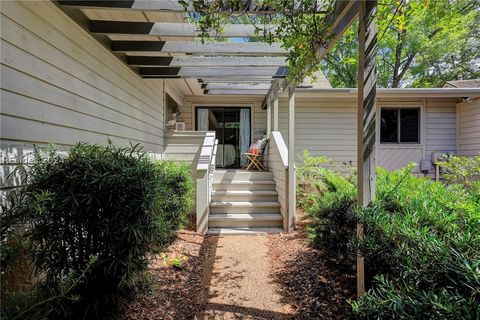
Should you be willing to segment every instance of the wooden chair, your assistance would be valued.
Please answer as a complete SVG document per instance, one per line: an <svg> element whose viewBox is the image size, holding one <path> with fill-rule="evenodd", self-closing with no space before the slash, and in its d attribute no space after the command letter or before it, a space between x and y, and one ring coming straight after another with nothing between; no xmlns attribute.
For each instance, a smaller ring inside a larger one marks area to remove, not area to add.
<svg viewBox="0 0 480 320"><path fill-rule="evenodd" d="M263 158L266 147L268 140L264 139L257 143L261 144L259 148L257 153L248 152L244 153L242 153L242 157L243 157L247 160L246 171L250 171L256 168L259 171L266 171L266 169L264 165L263 164Z"/></svg>

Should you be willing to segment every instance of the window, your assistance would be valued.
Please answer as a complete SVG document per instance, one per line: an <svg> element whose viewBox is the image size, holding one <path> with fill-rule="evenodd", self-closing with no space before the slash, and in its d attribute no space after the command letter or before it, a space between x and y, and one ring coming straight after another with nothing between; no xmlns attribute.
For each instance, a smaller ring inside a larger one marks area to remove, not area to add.
<svg viewBox="0 0 480 320"><path fill-rule="evenodd" d="M381 108L380 133L380 143L420 143L420 108Z"/></svg>

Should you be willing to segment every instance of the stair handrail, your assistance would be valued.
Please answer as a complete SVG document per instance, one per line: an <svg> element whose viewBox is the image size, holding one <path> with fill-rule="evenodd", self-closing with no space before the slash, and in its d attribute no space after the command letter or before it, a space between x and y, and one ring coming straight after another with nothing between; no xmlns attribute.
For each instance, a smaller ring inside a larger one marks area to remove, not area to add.
<svg viewBox="0 0 480 320"><path fill-rule="evenodd" d="M209 205L210 203L212 186L213 174L215 168L216 146L218 142L215 138L215 132L207 132L200 150L200 152L196 170L197 175L196 180L196 230L200 233L206 233L208 226Z"/></svg>

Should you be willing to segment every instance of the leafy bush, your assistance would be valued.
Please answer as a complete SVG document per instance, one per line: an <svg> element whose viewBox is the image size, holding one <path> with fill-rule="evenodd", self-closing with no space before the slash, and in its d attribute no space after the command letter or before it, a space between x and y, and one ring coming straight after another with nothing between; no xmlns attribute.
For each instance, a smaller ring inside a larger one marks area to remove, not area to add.
<svg viewBox="0 0 480 320"><path fill-rule="evenodd" d="M449 156L445 162L440 162L439 165L443 170L442 176L448 184L459 184L467 188L474 195L480 196L480 155L473 157Z"/></svg>
<svg viewBox="0 0 480 320"><path fill-rule="evenodd" d="M310 154L308 150L305 150L301 158L302 162L296 170L297 190L297 203L298 207L307 209L314 204L319 195L322 195L326 192L328 192L328 187L325 181L325 175L334 171L342 173L342 177L350 183L354 183L353 169L351 166L344 164L339 165L326 157L315 157Z"/></svg>
<svg viewBox="0 0 480 320"><path fill-rule="evenodd" d="M157 217L156 222L159 229L158 236L159 236L158 243L166 243L172 236L174 231L186 223L186 217L192 206L192 196L193 182L191 178L191 167L187 164L178 164L168 161L159 161L155 165L157 180L162 182L157 187L157 196L154 207L157 212Z"/></svg>
<svg viewBox="0 0 480 320"><path fill-rule="evenodd" d="M319 194L314 200L313 204L307 211L308 216L313 220L313 224L308 229L309 235L312 240L313 245L317 247L325 248L334 253L343 256L347 252L348 241L344 240L351 238L353 230L355 230L356 222L354 211L356 206L356 191L354 185L339 175L325 169L323 176L323 183L326 189L323 195Z"/></svg>
<svg viewBox="0 0 480 320"><path fill-rule="evenodd" d="M309 211L314 223L310 230L313 243L339 256L344 253L344 262L354 265L357 247L365 257L367 286L368 291L357 301L352 302L353 309L358 318L433 319L478 319L480 315L480 202L474 181L457 177L475 177L471 160L463 161L469 165L464 169L455 158L456 163L447 163L451 177L446 178L447 184L433 182L425 178L419 178L411 174L412 166L391 173L381 168L377 172L377 200L367 209L355 209L355 193L351 187L329 188L315 199L315 204ZM355 239L355 225L358 221L364 225L365 235L362 240ZM335 176L332 171L322 177L324 181L342 181L340 174L333 179L328 175ZM461 172L455 179L454 172Z"/></svg>
<svg viewBox="0 0 480 320"><path fill-rule="evenodd" d="M370 290L357 302L353 303L354 309L359 315L374 318L393 317L409 319L427 318L432 319L468 319L480 316L480 204L477 198L466 192L464 186L454 185L448 186L422 178L415 177L409 173L411 167L391 173L381 169L378 171L377 192L378 199L372 207L358 211L360 221L365 225L365 238L359 243L361 251L365 257L369 272L375 279Z"/></svg>
<svg viewBox="0 0 480 320"><path fill-rule="evenodd" d="M64 301L56 301L61 305L59 317L82 318L99 317L113 310L120 298L131 293L134 288L139 275L147 266L149 254L155 248L164 246L171 238L175 229L180 226L190 205L191 188L190 173L185 166L179 166L169 163L153 163L138 146L130 148L118 148L110 144L105 147L96 145L78 144L71 149L67 156L43 149L36 149L34 163L28 170L26 185L20 189L21 201L9 206L8 216L14 225L18 219L29 226L27 238L32 244L36 269L44 278L32 292L41 300L47 292L54 297L62 297ZM64 289L66 283L74 283L66 293ZM1 306L5 311L7 306Z"/></svg>

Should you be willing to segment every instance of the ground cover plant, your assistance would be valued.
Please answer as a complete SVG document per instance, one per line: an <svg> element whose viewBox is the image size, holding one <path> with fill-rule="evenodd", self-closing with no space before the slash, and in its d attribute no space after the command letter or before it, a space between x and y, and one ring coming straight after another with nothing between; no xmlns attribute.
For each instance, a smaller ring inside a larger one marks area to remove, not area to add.
<svg viewBox="0 0 480 320"><path fill-rule="evenodd" d="M476 319L480 317L480 233L479 170L480 156L467 160L454 157L442 166L446 182L433 182L429 178L417 177L411 174L412 166L392 172L382 169L377 170L377 199L369 208L358 210L355 203L355 185L327 168L322 178L327 186L323 194L319 193L307 211L314 223L308 231L314 245L344 257L343 264L354 267L357 247L365 257L366 266L367 292L359 300L351 302L354 312L359 318L380 319L388 318L401 319ZM365 237L360 242L355 238L355 227L357 222L364 223Z"/></svg>
<svg viewBox="0 0 480 320"><path fill-rule="evenodd" d="M182 224L189 209L191 192L190 170L187 166L168 163L154 163L137 145L130 148L118 148L111 144L103 146L82 143L71 148L68 153L62 154L48 149L36 149L32 166L20 166L18 172L23 178L23 185L8 196L2 207L2 268L14 261L13 254L4 255L4 245L22 240L39 278L37 284L26 292L6 292L7 303L2 303L2 317L23 319L48 318L100 318L115 311L121 299L134 293L148 264L151 253L163 248L173 236L176 229Z"/></svg>

